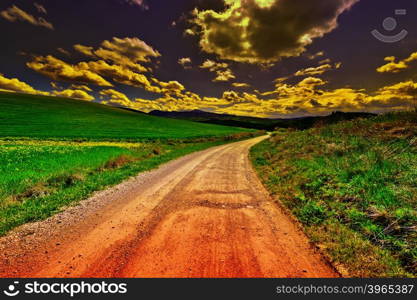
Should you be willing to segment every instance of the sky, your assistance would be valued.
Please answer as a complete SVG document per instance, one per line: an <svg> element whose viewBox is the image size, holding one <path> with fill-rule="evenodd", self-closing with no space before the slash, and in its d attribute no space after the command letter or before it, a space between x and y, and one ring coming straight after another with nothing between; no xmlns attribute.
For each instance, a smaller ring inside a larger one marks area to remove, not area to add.
<svg viewBox="0 0 417 300"><path fill-rule="evenodd" d="M1 46L0 53L0 91L66 97L116 106L122 106L146 112L154 110L173 111L203 110L218 113L273 118L289 118L316 115L326 115L336 111L378 113L411 109L417 105L417 0L157 0L1 0L0 11Z"/></svg>

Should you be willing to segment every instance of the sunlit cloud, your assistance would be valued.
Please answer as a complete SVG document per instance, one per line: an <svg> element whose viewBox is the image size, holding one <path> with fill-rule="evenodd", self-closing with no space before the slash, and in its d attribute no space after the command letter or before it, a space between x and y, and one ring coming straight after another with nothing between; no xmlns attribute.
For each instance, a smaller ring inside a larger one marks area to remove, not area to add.
<svg viewBox="0 0 417 300"><path fill-rule="evenodd" d="M320 51L314 54L310 54L306 56L311 60L314 60L325 55L325 52L324 51Z"/></svg>
<svg viewBox="0 0 417 300"><path fill-rule="evenodd" d="M178 64L179 64L185 69L190 69L192 66L191 67L192 61L190 57L183 57L185 58L181 58L178 60Z"/></svg>
<svg viewBox="0 0 417 300"><path fill-rule="evenodd" d="M53 95L61 97L70 98L88 101L94 101L92 100L96 99L87 92L83 90L71 89L64 89L66 90L57 91L53 91Z"/></svg>
<svg viewBox="0 0 417 300"><path fill-rule="evenodd" d="M36 26L40 26L52 30L54 29L54 26L43 18L41 17L36 17L26 12L18 7L14 5L13 6L7 9L0 12L0 16L7 20L11 22L18 22L16 21L26 22Z"/></svg>
<svg viewBox="0 0 417 300"><path fill-rule="evenodd" d="M93 56L95 55L99 57L104 59L106 54L102 54L101 52L107 53L102 50L112 51L119 56L128 58L134 62L147 62L152 57L159 57L160 53L154 49L145 42L136 37L130 38L121 38L113 37L113 40L106 40L101 43L101 47L96 50L92 47L88 47L80 45L76 47L77 51L80 48L89 49L89 51L80 51L87 55ZM112 57L109 58L112 59Z"/></svg>
<svg viewBox="0 0 417 300"><path fill-rule="evenodd" d="M246 83L234 82L236 83L232 83L232 86L238 88L249 88L250 86L250 84Z"/></svg>
<svg viewBox="0 0 417 300"><path fill-rule="evenodd" d="M385 57L384 61L388 62L388 63L382 66L377 69L377 72L382 73L398 73L407 69L410 67L410 63L417 60L417 52L413 52L407 59L397 61L397 58L393 56Z"/></svg>
<svg viewBox="0 0 417 300"><path fill-rule="evenodd" d="M78 44L74 45L74 49L88 57L105 60L106 61L126 66L137 72L147 72L149 69L140 64L143 63L150 62L151 58L156 58L162 55L161 54L143 41L137 38L119 38L115 37L111 40L107 40L103 41L98 49L94 49L94 47L87 46Z"/></svg>
<svg viewBox="0 0 417 300"><path fill-rule="evenodd" d="M0 89L1 91L25 93L39 95L47 95L50 93L46 92L37 90L28 84L16 78L8 78L6 77L2 74L0 74Z"/></svg>
<svg viewBox="0 0 417 300"><path fill-rule="evenodd" d="M253 63L269 63L278 61L283 58L298 56L305 52L308 45L312 44L313 40L322 37L336 28L338 17L353 6L359 0L324 0L320 1L302 0L297 1L291 0L223 0L227 8L223 11L219 12L211 10L195 10L194 18L190 21L199 27L199 33L192 29L192 34L198 34L200 38L200 45L203 51L217 55L222 59Z"/></svg>
<svg viewBox="0 0 417 300"><path fill-rule="evenodd" d="M100 96L104 96L105 100L104 103L109 104L122 106L126 107L130 107L131 106L131 102L129 98L124 94L116 90L112 89L108 89L100 91Z"/></svg>
<svg viewBox="0 0 417 300"><path fill-rule="evenodd" d="M137 73L126 67L120 65L110 64L103 60L98 60L100 61L81 62L76 65L77 69L96 74L99 76L118 83L131 86L143 88L148 91L155 92L160 91L155 87L153 87L147 77L143 74Z"/></svg>
<svg viewBox="0 0 417 300"><path fill-rule="evenodd" d="M341 63L337 63L333 65L327 64L321 65L317 67L312 67L304 69L298 71L293 75L298 76L310 76L321 75L329 71L333 70L338 69L341 67Z"/></svg>
<svg viewBox="0 0 417 300"><path fill-rule="evenodd" d="M113 85L101 76L96 73L92 72L86 68L78 65L72 65L65 62L50 55L46 56L36 56L32 61L27 63L27 66L31 69L39 73L48 77L53 80L60 81L74 82L98 85L99 86L111 86Z"/></svg>
<svg viewBox="0 0 417 300"><path fill-rule="evenodd" d="M73 89L83 90L88 92L92 92L93 90L89 87L86 85L82 85L72 84L71 87Z"/></svg>
<svg viewBox="0 0 417 300"><path fill-rule="evenodd" d="M207 69L211 72L215 73L217 75L216 76L213 80L213 82L226 82L236 78L236 77L231 69L230 69L228 64L223 62L222 63L207 59L203 63L200 67L202 69Z"/></svg>

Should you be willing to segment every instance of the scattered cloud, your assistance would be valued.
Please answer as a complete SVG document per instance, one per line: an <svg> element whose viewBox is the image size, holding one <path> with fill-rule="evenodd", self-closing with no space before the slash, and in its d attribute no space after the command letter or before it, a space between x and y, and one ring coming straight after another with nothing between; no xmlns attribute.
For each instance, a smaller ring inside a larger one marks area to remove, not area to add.
<svg viewBox="0 0 417 300"><path fill-rule="evenodd" d="M98 49L80 44L74 45L74 49L86 56L98 59L102 59L106 61L115 63L119 65L123 65L137 72L147 72L150 70L139 63L150 62L150 58L156 58L161 56L161 54L143 41L137 38L121 38L113 37L113 39L103 41Z"/></svg>
<svg viewBox="0 0 417 300"><path fill-rule="evenodd" d="M71 89L64 89L66 90L56 91L52 91L53 95L61 97L71 98L76 99L88 101L93 101L95 98L83 90Z"/></svg>
<svg viewBox="0 0 417 300"><path fill-rule="evenodd" d="M95 57L94 50L94 48L92 47L82 45L78 44L77 44L73 46L75 50L86 56L91 57Z"/></svg>
<svg viewBox="0 0 417 300"><path fill-rule="evenodd" d="M208 69L211 73L212 72L216 74L216 76L213 80L213 82L226 82L236 78L236 77L231 69L230 69L228 64L223 62L224 63L221 63L211 60L208 59L204 61L202 65L200 65L200 68L204 69Z"/></svg>
<svg viewBox="0 0 417 300"><path fill-rule="evenodd" d="M52 81L53 82L50 82L51 87L54 89L59 90L63 88L56 82Z"/></svg>
<svg viewBox="0 0 417 300"><path fill-rule="evenodd" d="M0 91L16 92L32 94L41 95L48 95L49 93L47 92L39 91L34 88L28 84L16 78L8 78L6 77L2 74L0 74Z"/></svg>
<svg viewBox="0 0 417 300"><path fill-rule="evenodd" d="M310 76L321 75L329 71L333 70L338 69L341 67L341 63L337 63L333 65L329 64L327 64L321 65L317 67L312 67L300 70L295 73L294 76Z"/></svg>
<svg viewBox="0 0 417 300"><path fill-rule="evenodd" d="M98 61L82 62L77 64L77 68L90 72L94 73L102 77L108 78L113 81L122 84L142 88L150 92L154 92L156 93L160 92L159 88L152 85L148 78L143 74L137 73L126 67L120 65L110 64L103 60Z"/></svg>
<svg viewBox="0 0 417 300"><path fill-rule="evenodd" d="M120 105L121 106L128 107L132 104L131 103L130 99L124 94L116 90L112 89L108 89L100 91L100 95L105 97L108 98L104 101L108 104Z"/></svg>
<svg viewBox="0 0 417 300"><path fill-rule="evenodd" d="M326 64L330 64L332 62L330 58L325 58L327 59L324 59L318 62L320 63L318 63L319 65Z"/></svg>
<svg viewBox="0 0 417 300"><path fill-rule="evenodd" d="M7 20L11 22L15 22L20 21L29 23L36 26L40 26L52 30L54 29L54 27L51 23L46 21L44 18L40 17L36 17L26 12L14 5L13 6L7 9L0 12L0 16Z"/></svg>
<svg viewBox="0 0 417 300"><path fill-rule="evenodd" d="M397 61L397 58L393 56L385 57L384 61L388 62L388 63L382 66L377 69L377 72L382 73L398 73L407 69L410 67L410 63L417 60L417 52L414 52L407 58L403 60Z"/></svg>
<svg viewBox="0 0 417 300"><path fill-rule="evenodd" d="M247 83L242 83L236 82L231 84L233 85L231 86L238 88L248 88L251 86Z"/></svg>
<svg viewBox="0 0 417 300"><path fill-rule="evenodd" d="M314 54L310 54L306 56L311 60L313 60L319 57L321 57L325 55L324 51L320 51Z"/></svg>
<svg viewBox="0 0 417 300"><path fill-rule="evenodd" d="M201 10L195 9L192 23L198 26L199 30L200 46L205 52L218 55L222 59L234 60L239 62L258 63L272 63L278 61L282 58L298 56L305 52L307 46L312 43L314 39L322 37L336 28L338 17L360 0L324 0L320 1L302 0L223 0L226 7L225 11Z"/></svg>
<svg viewBox="0 0 417 300"><path fill-rule="evenodd" d="M196 34L196 32L192 29L189 28L185 30L184 34L187 36L187 35L190 36L195 36Z"/></svg>
<svg viewBox="0 0 417 300"><path fill-rule="evenodd" d="M94 91L89 87L86 85L82 85L72 84L71 87L71 89L75 89L82 90L89 92L90 92Z"/></svg>
<svg viewBox="0 0 417 300"><path fill-rule="evenodd" d="M192 61L190 57L183 57L185 58L181 58L178 60L178 64L180 64L183 68L188 69L192 68L191 67Z"/></svg>
<svg viewBox="0 0 417 300"><path fill-rule="evenodd" d="M31 69L39 73L48 77L53 80L60 81L74 82L97 85L100 86L111 86L113 85L101 76L93 72L78 65L72 65L65 62L50 55L46 56L36 56L32 61L27 63L27 66Z"/></svg>
<svg viewBox="0 0 417 300"><path fill-rule="evenodd" d="M148 62L151 57L159 57L160 53L154 49L145 42L136 37L132 38L121 38L113 37L113 40L106 40L101 43L101 47L96 50L92 47L82 46L84 45L78 45L74 46L76 50L78 50L84 54L90 56L96 56L101 58L106 59L109 51L113 52L116 56L127 58L135 62ZM114 59L114 57L110 55L108 59Z"/></svg>
<svg viewBox="0 0 417 300"><path fill-rule="evenodd" d="M217 70L216 73L217 74L216 78L213 79L213 82L227 82L231 80L236 78L232 71L229 69L225 69L227 70Z"/></svg>

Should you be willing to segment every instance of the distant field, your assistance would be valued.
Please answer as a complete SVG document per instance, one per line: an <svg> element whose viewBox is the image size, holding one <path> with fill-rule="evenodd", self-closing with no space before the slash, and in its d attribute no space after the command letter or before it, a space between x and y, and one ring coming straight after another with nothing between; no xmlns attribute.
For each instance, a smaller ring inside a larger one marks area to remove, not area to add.
<svg viewBox="0 0 417 300"><path fill-rule="evenodd" d="M96 139L176 139L218 136L223 136L248 130L233 127L196 123L180 120L166 119L94 103L63 98L26 95L5 93L0 93L0 137L61 138L71 139L75 138Z"/></svg>
<svg viewBox="0 0 417 300"><path fill-rule="evenodd" d="M307 233L341 270L347 271L350 276L371 277L388 277L417 276L417 112L391 114L367 120L348 121L333 125L319 127L304 131L279 130L270 140L253 147L251 155L252 159L263 181L276 198L286 205L303 224Z"/></svg>

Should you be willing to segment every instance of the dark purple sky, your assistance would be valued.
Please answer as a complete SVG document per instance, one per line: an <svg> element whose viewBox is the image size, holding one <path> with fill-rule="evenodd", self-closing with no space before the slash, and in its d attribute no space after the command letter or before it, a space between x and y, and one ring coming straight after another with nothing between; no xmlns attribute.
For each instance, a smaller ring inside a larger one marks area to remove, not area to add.
<svg viewBox="0 0 417 300"><path fill-rule="evenodd" d="M69 89L75 90L77 85L87 85L92 91L84 90L98 101L109 101L99 92L110 88L123 94L134 104L118 101L112 102L146 111L153 109L182 110L198 108L213 111L270 117L293 116L327 113L334 110L367 111L379 111L403 109L413 105L417 91L416 63L411 58L405 68L378 72L378 68L388 63L384 58L394 56L397 62L408 58L417 51L417 2L413 0L360 0L336 18L338 25L305 45L305 49L296 55L282 56L285 47L294 54L291 31L284 31L288 26L298 27L302 30L308 30L324 21L312 18L325 18L330 12L308 14L299 9L306 3L316 2L319 11L321 0L292 0L298 9L277 4L276 20L266 9L247 9L257 0L242 0L243 11L249 15L249 22L266 21L262 30L255 31L253 41L259 41L259 49L271 47L274 54L255 62L248 62L250 56L233 49L230 32L235 29L232 22L216 27L205 19L207 37L213 40L205 48L199 43L204 37L204 29L193 21L192 11L197 7L200 12L209 11L224 13L228 8L223 0L200 1L196 0L148 0L142 5L131 3L127 0L1 0L0 11L5 12L0 17L1 39L0 72L3 77L0 89L28 92L15 86L9 81L14 78L31 86L35 90L54 94ZM111 83L112 87L101 87L78 78L67 80L51 75L56 69L49 73L28 67L27 63L49 55L73 66L81 62L102 60L118 65L118 61L86 56L75 50L72 46L79 44L99 49L104 41L110 41L114 38L136 38L161 54L157 57L150 57L148 61L140 64L153 70L143 74L152 83L152 77L159 82L154 84L162 89L164 82L176 81L185 86L180 95L171 87L156 93L134 84L121 83L110 75L94 71ZM404 29L409 32L407 37L398 43L382 43L369 33L375 29L386 35L393 35ZM309 68L316 68L328 64L331 68L323 73L307 73L301 76L293 76L299 71ZM397 28L390 33L382 27L382 21L388 17L394 17L398 22ZM36 23L15 15L10 9L15 6L32 17ZM228 70L233 74L235 78L213 82L217 75ZM205 68L200 67L207 59L225 67ZM340 97L352 97L347 104L336 98L344 93L343 89L349 89L350 93ZM322 84L299 83L309 77L322 80ZM226 40L221 42L220 35L214 36L207 30L217 30L216 35L224 29ZM407 16L395 16L395 9L407 9ZM179 58L190 58L191 62L185 67L178 63ZM146 103L137 103L136 99L157 101L155 107ZM194 35L185 34L186 29L193 29ZM245 83L248 87L237 87L232 84ZM299 21L293 21L299 18L308 19L310 15L313 20ZM53 29L42 23L39 18L43 18ZM186 93L197 95L190 101ZM276 83L276 78L283 78L281 85ZM403 87L391 87L402 83L408 83ZM314 55L321 52L322 56L312 59ZM225 42L229 48L219 49ZM63 49L69 53L63 54L58 48ZM350 0L331 0L341 2Z"/></svg>

